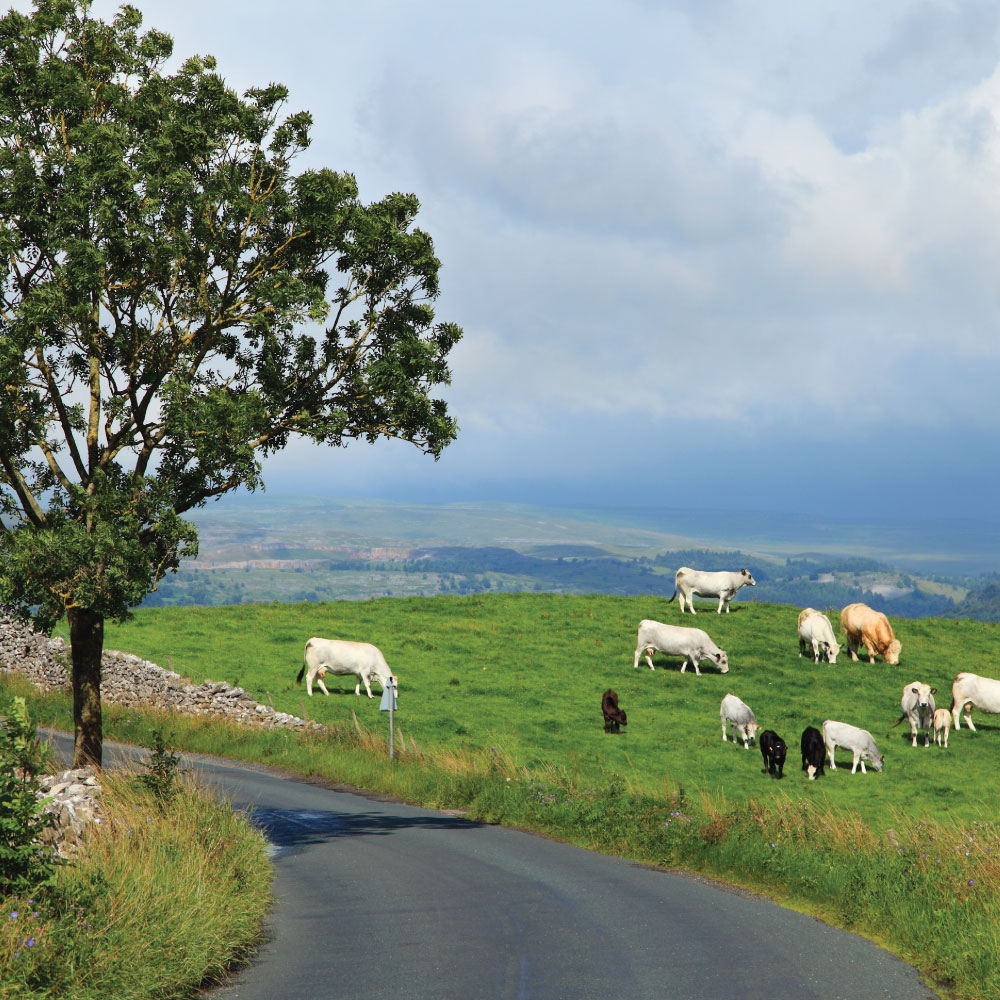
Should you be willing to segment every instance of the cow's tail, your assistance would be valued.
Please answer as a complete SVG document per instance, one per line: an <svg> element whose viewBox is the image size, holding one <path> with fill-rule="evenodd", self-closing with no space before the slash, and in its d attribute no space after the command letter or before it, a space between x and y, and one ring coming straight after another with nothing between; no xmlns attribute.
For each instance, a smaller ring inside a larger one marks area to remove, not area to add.
<svg viewBox="0 0 1000 1000"><path fill-rule="evenodd" d="M889 728L894 728L904 721L908 717L905 713L899 717L899 719Z"/></svg>
<svg viewBox="0 0 1000 1000"><path fill-rule="evenodd" d="M301 685L306 669L305 662L301 669L296 678L296 684Z"/></svg>
<svg viewBox="0 0 1000 1000"><path fill-rule="evenodd" d="M669 603L673 601L677 594L677 589L675 586L675 589L673 593L669 599L668 599L667 603Z"/></svg>

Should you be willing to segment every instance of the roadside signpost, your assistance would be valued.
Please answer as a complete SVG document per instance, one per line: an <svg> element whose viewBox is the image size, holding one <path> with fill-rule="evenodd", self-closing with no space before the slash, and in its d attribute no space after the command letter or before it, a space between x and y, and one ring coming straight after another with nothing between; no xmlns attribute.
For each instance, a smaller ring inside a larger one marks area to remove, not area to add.
<svg viewBox="0 0 1000 1000"><path fill-rule="evenodd" d="M397 707L397 700L395 684L391 676L384 686L380 706L380 711L389 711L390 737L390 759L394 759L394 712Z"/></svg>

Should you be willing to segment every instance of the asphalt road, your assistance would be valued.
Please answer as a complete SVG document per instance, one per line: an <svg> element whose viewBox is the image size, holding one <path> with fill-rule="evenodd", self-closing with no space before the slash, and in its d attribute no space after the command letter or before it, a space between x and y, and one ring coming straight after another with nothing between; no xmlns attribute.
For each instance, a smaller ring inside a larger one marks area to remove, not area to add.
<svg viewBox="0 0 1000 1000"><path fill-rule="evenodd" d="M185 757L186 764L252 814L275 847L276 901L268 922L268 938L254 963L239 971L229 984L209 992L205 1000L381 1000L480 1000L590 998L711 1000L740 996L741 1000L925 1000L935 996L912 968L865 939L830 927L815 919L699 879L653 869L517 831L469 822L458 816L408 806L377 797L339 791L213 758ZM106 743L107 761L124 749Z"/></svg>

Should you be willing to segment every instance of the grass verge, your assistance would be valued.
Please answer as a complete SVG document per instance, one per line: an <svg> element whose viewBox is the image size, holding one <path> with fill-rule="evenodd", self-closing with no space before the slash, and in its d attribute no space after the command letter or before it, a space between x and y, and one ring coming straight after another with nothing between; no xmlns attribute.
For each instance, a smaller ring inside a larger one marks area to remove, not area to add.
<svg viewBox="0 0 1000 1000"><path fill-rule="evenodd" d="M71 997L78 1000L177 1000L193 996L199 987L223 975L230 964L247 956L259 937L263 919L270 902L271 867L264 840L243 815L181 777L175 794L165 801L143 786L136 775L108 772L103 777L105 820L90 829L85 850L76 862L59 868L48 884L0 902L0 999L45 1000Z"/></svg>

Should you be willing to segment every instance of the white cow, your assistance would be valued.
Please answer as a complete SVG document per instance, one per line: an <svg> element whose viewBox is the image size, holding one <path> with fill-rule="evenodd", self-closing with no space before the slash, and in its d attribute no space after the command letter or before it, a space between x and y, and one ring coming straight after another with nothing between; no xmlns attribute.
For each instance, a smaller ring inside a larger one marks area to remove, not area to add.
<svg viewBox="0 0 1000 1000"><path fill-rule="evenodd" d="M853 752L853 764L851 773L855 774L860 759L862 773L867 774L864 761L868 759L875 771L881 771L884 764L884 755L880 754L871 733L849 724L830 720L825 720L822 726L822 731L831 769L836 769L834 751L837 746L849 749Z"/></svg>
<svg viewBox="0 0 1000 1000"><path fill-rule="evenodd" d="M312 637L305 644L303 666L295 681L300 684L305 674L308 696L313 696L312 686L314 678L325 695L330 695L322 679L326 674L341 675L353 675L358 677L355 694L360 696L360 686L363 681L369 698L373 698L370 682L376 681L384 688L390 679L398 691L398 682L391 672L381 651L370 643Z"/></svg>
<svg viewBox="0 0 1000 1000"><path fill-rule="evenodd" d="M651 620L642 620L639 625L634 661L634 668L638 667L640 655L645 649L645 657L650 669L654 669L652 658L653 651L685 657L680 673L684 673L689 662L694 668L696 675L700 676L699 663L707 658L717 665L721 673L727 673L729 669L727 654L716 646L706 633L699 629L669 625Z"/></svg>
<svg viewBox="0 0 1000 1000"><path fill-rule="evenodd" d="M948 709L942 708L937 708L934 713L934 717L933 721L935 742L940 747L947 748L948 744L948 738L952 720L951 713Z"/></svg>
<svg viewBox="0 0 1000 1000"><path fill-rule="evenodd" d="M798 616L799 656L811 647L814 661L818 663L821 658L834 665L841 646L836 641L832 626L827 616L811 608L805 608Z"/></svg>
<svg viewBox="0 0 1000 1000"><path fill-rule="evenodd" d="M668 601L669 604L679 594L679 602L681 613L685 611L685 601L689 606L692 614L696 614L692 596L719 597L717 613L721 613L724 605L727 613L731 610L728 605L739 589L746 585L755 586L755 580L746 568L739 571L701 571L682 566L675 573L675 590Z"/></svg>
<svg viewBox="0 0 1000 1000"><path fill-rule="evenodd" d="M961 671L956 677L952 687L952 700L951 711L956 730L961 729L959 714L963 708L966 723L971 731L977 731L971 720L971 708L975 707L985 712L1000 713L1000 681Z"/></svg>
<svg viewBox="0 0 1000 1000"><path fill-rule="evenodd" d="M759 727L752 710L740 698L728 692L721 701L720 714L723 742L727 741L727 723L731 726L733 740L735 744L737 731L742 737L745 749L749 749L749 741L753 740Z"/></svg>
<svg viewBox="0 0 1000 1000"><path fill-rule="evenodd" d="M930 746L930 737L934 722L936 689L918 681L914 681L904 686L901 701L902 716L892 725L897 726L905 719L909 720L913 748L917 745L917 732L921 727L924 731L924 747Z"/></svg>

